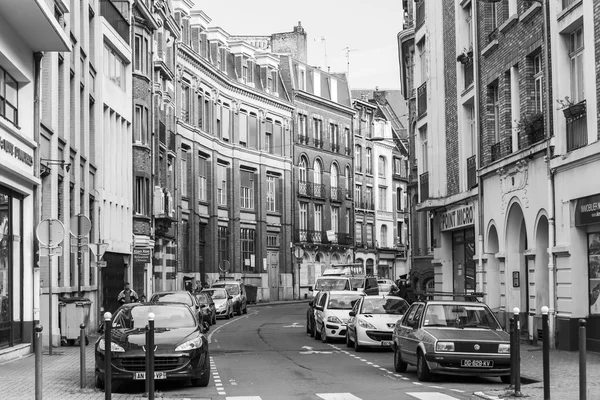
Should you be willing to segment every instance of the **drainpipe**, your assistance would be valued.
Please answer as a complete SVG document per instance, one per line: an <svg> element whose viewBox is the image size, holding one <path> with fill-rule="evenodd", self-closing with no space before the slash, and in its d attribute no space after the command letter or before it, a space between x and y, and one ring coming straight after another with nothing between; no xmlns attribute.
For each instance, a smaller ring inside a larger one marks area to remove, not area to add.
<svg viewBox="0 0 600 400"><path fill-rule="evenodd" d="M34 149L34 176L40 180L40 122L41 118L40 99L40 89L41 63L44 53L42 52L35 52L34 57L34 129L33 128L34 141L37 145ZM33 326L39 324L40 316L40 265L39 267L40 258L38 253L39 249L39 244L37 240L33 240L33 272L32 276L33 282L32 286L33 308ZM36 185L33 192L33 226L37 227L41 219L41 181L40 184Z"/></svg>

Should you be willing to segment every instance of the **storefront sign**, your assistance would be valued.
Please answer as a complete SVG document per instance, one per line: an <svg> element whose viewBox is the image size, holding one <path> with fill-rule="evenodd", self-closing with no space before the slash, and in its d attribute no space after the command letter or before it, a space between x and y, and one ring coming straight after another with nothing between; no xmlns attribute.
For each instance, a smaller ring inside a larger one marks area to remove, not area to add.
<svg viewBox="0 0 600 400"><path fill-rule="evenodd" d="M442 231L454 229L468 226L473 225L474 221L474 208L473 204L468 204L468 205L455 208L442 213L440 216L440 226Z"/></svg>
<svg viewBox="0 0 600 400"><path fill-rule="evenodd" d="M600 194L596 195L578 199L576 203L575 218L575 222L576 226L587 225L591 224L600 223Z"/></svg>
<svg viewBox="0 0 600 400"><path fill-rule="evenodd" d="M23 150L6 139L0 137L0 150L2 150L29 166L33 166L33 156Z"/></svg>
<svg viewBox="0 0 600 400"><path fill-rule="evenodd" d="M133 251L133 256L134 262L139 263L150 263L151 261L151 249L147 248L134 248Z"/></svg>

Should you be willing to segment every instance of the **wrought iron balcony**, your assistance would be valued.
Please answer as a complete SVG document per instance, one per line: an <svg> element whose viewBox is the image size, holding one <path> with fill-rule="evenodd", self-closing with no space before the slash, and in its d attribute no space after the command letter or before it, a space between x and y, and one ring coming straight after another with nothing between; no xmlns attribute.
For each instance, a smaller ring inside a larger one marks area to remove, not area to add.
<svg viewBox="0 0 600 400"><path fill-rule="evenodd" d="M338 233L340 232L336 233L338 241L338 244L342 245L351 246L353 243L353 238L350 234L346 233Z"/></svg>
<svg viewBox="0 0 600 400"><path fill-rule="evenodd" d="M426 200L429 199L429 181L428 172L419 175L420 195L421 193L420 200L422 202Z"/></svg>
<svg viewBox="0 0 600 400"><path fill-rule="evenodd" d="M332 202L341 202L343 199L344 193L344 189L343 189L336 187L331 187L330 198Z"/></svg>
<svg viewBox="0 0 600 400"><path fill-rule="evenodd" d="M313 184L313 195L315 198L324 199L325 199L325 185L323 184Z"/></svg>
<svg viewBox="0 0 600 400"><path fill-rule="evenodd" d="M331 151L338 153L340 149L340 145L338 144L332 143L331 146Z"/></svg>
<svg viewBox="0 0 600 400"><path fill-rule="evenodd" d="M469 190L477 186L477 172L476 159L476 155L473 155L467 159L467 189Z"/></svg>
<svg viewBox="0 0 600 400"><path fill-rule="evenodd" d="M314 146L318 148L322 148L323 146L323 140L321 139L315 138L314 141Z"/></svg>
<svg viewBox="0 0 600 400"><path fill-rule="evenodd" d="M310 140L309 136L305 135L299 135L298 140L300 144L303 144L308 145L310 141Z"/></svg>
<svg viewBox="0 0 600 400"><path fill-rule="evenodd" d="M298 196L303 197L312 197L312 189L313 187L311 183L304 181L299 181L298 184Z"/></svg>

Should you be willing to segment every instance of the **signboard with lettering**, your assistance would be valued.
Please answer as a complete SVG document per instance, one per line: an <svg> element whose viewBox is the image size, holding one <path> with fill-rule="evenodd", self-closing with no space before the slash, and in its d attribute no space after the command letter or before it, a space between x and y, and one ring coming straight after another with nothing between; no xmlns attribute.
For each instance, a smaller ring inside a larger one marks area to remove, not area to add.
<svg viewBox="0 0 600 400"><path fill-rule="evenodd" d="M0 137L0 149L22 162L29 166L33 166L33 156L24 150L10 142L8 139Z"/></svg>
<svg viewBox="0 0 600 400"><path fill-rule="evenodd" d="M460 206L441 213L440 218L440 225L441 231L451 230L464 227L470 226L474 224L474 204L467 204L469 205Z"/></svg>
<svg viewBox="0 0 600 400"><path fill-rule="evenodd" d="M578 226L600 223L600 194L596 195L582 198L576 200L575 221L575 225Z"/></svg>
<svg viewBox="0 0 600 400"><path fill-rule="evenodd" d="M133 258L134 262L139 263L150 263L151 261L151 249L147 248L134 248L133 251Z"/></svg>

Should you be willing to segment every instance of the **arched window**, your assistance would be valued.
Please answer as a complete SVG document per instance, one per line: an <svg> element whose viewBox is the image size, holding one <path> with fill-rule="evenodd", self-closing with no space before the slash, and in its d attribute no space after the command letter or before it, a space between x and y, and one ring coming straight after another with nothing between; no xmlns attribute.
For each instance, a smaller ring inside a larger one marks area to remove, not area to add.
<svg viewBox="0 0 600 400"><path fill-rule="evenodd" d="M307 162L305 158L303 156L300 161L299 168L299 181L302 182L307 182Z"/></svg>
<svg viewBox="0 0 600 400"><path fill-rule="evenodd" d="M339 175L337 164L333 163L332 165L331 172L331 186L332 188L336 188L338 187L338 183Z"/></svg>
<svg viewBox="0 0 600 400"><path fill-rule="evenodd" d="M380 237L379 246L385 248L387 248L387 225L383 225L381 226Z"/></svg>
<svg viewBox="0 0 600 400"><path fill-rule="evenodd" d="M314 169L313 173L314 177L314 184L317 185L322 183L322 166L320 160L316 159L314 163Z"/></svg>

